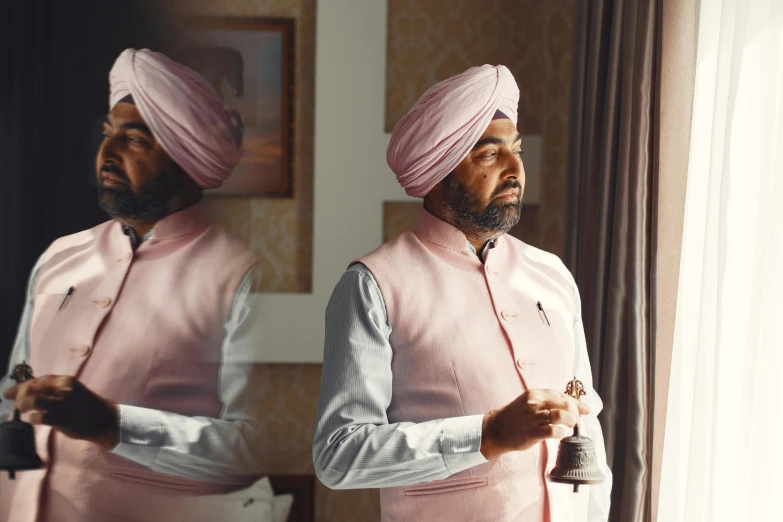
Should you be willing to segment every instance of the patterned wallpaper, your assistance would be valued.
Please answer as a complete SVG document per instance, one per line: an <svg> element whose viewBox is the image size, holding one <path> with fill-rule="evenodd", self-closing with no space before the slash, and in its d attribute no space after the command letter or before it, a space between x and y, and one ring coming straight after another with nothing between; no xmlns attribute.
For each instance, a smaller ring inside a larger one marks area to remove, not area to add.
<svg viewBox="0 0 783 522"><path fill-rule="evenodd" d="M564 254L567 189L566 178L573 0L389 0L389 34L386 107L386 129L390 132L396 122L430 86L469 67L486 63L507 65L520 86L519 129L523 134L542 135L541 203L524 209L522 221L511 233L529 243L561 256ZM398 213L418 214L419 204L396 204L385 216L399 223L411 220Z"/></svg>
<svg viewBox="0 0 783 522"><path fill-rule="evenodd" d="M422 203L416 202L388 202L384 202L383 213L383 235L382 240L384 243L389 241L401 233L413 227L417 222Z"/></svg>
<svg viewBox="0 0 783 522"><path fill-rule="evenodd" d="M314 87L315 61L315 0L182 0L176 5L182 14L194 16L247 17L290 17L296 19L296 45L294 147L294 197L289 199L239 198L208 196L206 200L211 217L249 245L260 258L262 278L256 291L271 292L310 292L312 272L313 180Z"/></svg>
<svg viewBox="0 0 783 522"><path fill-rule="evenodd" d="M259 365L256 371L260 373L255 381L260 385L252 390L253 401L257 404L263 420L262 428L269 445L269 474L314 474L311 453L321 375L321 364L281 364L276 365ZM370 522L378 520L381 514L378 490L354 490L332 491L318 482L316 492L316 522Z"/></svg>

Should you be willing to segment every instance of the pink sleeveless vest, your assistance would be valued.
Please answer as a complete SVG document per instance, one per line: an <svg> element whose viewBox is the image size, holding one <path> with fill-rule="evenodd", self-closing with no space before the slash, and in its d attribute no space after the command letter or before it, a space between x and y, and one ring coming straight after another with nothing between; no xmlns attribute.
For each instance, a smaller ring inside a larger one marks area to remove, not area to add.
<svg viewBox="0 0 783 522"><path fill-rule="evenodd" d="M221 407L218 392L220 352L227 317L239 284L255 260L248 250L210 222L201 203L158 221L152 238L133 251L129 240L117 222L107 222L87 231L59 239L47 251L35 285L34 310L30 333L30 363L38 377L48 374L75 376L91 390L120 404L139 406L192 416L220 417ZM146 496L170 496L225 492L225 487L156 473L87 442L72 440L46 427L36 427L37 451L46 464L43 470L18 473L16 481L0 478L0 520L15 522L98 522L125 520L159 520L160 508L144 502ZM70 286L75 289L61 310L57 307Z"/></svg>
<svg viewBox="0 0 783 522"><path fill-rule="evenodd" d="M572 377L575 345L573 327L574 299L567 270L558 258L505 235L498 239L483 263L468 248L463 232L423 210L417 226L358 261L369 267L383 294L391 327L393 397L388 412L389 422L421 422L434 419L483 414L508 404L527 389L542 388L562 390ZM586 518L586 493L573 494L569 486L546 483L545 474L553 467L559 441L549 441L524 452L513 452L440 481L380 490L383 521L570 522ZM551 326L538 314L537 301L543 304Z"/></svg>

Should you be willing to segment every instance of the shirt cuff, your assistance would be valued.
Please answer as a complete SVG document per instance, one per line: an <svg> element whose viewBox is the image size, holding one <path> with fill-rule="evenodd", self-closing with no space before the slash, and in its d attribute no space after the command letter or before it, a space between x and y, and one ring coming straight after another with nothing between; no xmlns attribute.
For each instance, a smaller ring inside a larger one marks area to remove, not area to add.
<svg viewBox="0 0 783 522"><path fill-rule="evenodd" d="M478 465L488 462L480 451L483 419L484 415L472 415L474 416L457 417L444 420L442 431L441 450L446 466L452 475Z"/></svg>
<svg viewBox="0 0 783 522"><path fill-rule="evenodd" d="M165 427L159 411L145 408L123 405L118 405L120 443L113 449L112 453L148 467L154 462L165 439Z"/></svg>

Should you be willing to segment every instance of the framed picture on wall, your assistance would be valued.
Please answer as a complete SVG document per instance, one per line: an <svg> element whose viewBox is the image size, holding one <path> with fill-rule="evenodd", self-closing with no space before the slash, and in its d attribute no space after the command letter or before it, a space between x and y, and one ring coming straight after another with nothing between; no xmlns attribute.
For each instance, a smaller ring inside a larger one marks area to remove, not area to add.
<svg viewBox="0 0 783 522"><path fill-rule="evenodd" d="M294 19L269 18L197 18L188 21L187 44L178 53L178 60L205 76L224 98L226 106L239 112L244 125L243 158L230 177L220 189L208 191L206 195L246 197L293 197L293 164L295 24Z"/></svg>

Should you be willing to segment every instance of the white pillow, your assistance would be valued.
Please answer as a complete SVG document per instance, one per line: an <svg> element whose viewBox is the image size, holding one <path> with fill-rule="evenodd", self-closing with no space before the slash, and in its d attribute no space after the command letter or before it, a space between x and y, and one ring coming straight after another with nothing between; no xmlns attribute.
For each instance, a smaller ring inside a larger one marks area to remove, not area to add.
<svg viewBox="0 0 783 522"><path fill-rule="evenodd" d="M188 500L182 514L182 521L196 522L286 522L293 499L292 495L281 495L276 498L267 477L263 478L246 489L222 495L210 495L195 497Z"/></svg>
<svg viewBox="0 0 783 522"><path fill-rule="evenodd" d="M287 522L293 502L294 497L290 494L284 494L282 495L276 495L273 500L273 512L274 522Z"/></svg>

